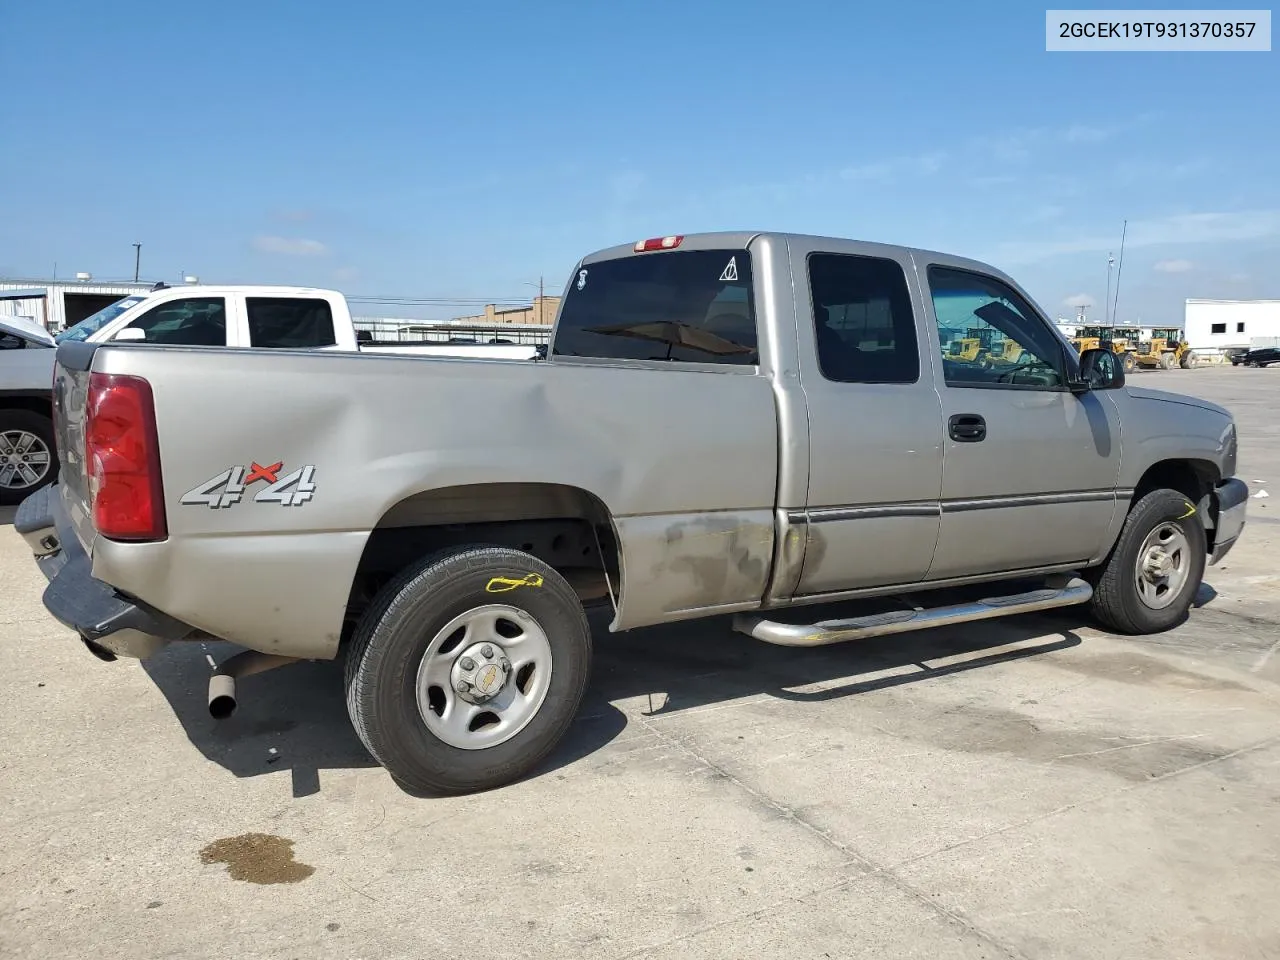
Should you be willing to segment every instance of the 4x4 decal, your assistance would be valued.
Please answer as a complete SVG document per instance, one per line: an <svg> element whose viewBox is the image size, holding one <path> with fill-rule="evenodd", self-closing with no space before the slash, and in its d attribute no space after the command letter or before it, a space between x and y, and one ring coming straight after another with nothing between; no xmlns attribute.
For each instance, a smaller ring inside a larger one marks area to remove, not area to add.
<svg viewBox="0 0 1280 960"><path fill-rule="evenodd" d="M283 506L299 506L311 500L316 490L314 465L306 465L280 477L285 464L280 461L264 466L254 461L248 469L242 465L233 466L186 492L179 501L185 505L202 505L213 509L226 508L240 502L246 495L249 487L261 480L268 484L251 497L254 503L278 503Z"/></svg>

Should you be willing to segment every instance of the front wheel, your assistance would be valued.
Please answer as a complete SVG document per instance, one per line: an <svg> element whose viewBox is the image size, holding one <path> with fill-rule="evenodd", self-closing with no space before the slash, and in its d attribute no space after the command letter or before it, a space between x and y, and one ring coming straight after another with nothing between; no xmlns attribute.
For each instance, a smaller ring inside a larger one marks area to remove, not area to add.
<svg viewBox="0 0 1280 960"><path fill-rule="evenodd" d="M1125 353L1123 359L1122 364L1124 372L1127 374L1133 373L1137 366L1137 362L1132 353Z"/></svg>
<svg viewBox="0 0 1280 960"><path fill-rule="evenodd" d="M469 547L440 553L411 567L384 588L363 617L347 655L346 690L351 721L363 743L403 789L419 795L446 795L476 792L503 786L533 771L559 743L577 711L590 674L591 634L578 594L554 569L525 552L499 547Z"/></svg>
<svg viewBox="0 0 1280 960"><path fill-rule="evenodd" d="M1184 620L1203 578L1208 545L1205 530L1194 504L1182 494L1166 488L1147 493L1130 511L1114 549L1105 564L1093 574L1095 589L1091 604L1095 616L1110 629L1123 634L1151 634L1169 629Z"/></svg>

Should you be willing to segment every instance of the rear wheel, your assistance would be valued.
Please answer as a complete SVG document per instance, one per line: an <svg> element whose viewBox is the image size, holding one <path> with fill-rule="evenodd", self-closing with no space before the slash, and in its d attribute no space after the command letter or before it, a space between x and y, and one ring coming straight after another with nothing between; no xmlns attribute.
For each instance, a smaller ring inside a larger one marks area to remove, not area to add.
<svg viewBox="0 0 1280 960"><path fill-rule="evenodd" d="M1200 585L1206 564L1207 538L1196 508L1185 495L1169 489L1159 489L1145 495L1130 511L1117 542L1105 565L1092 573L1095 589L1091 604L1094 613L1108 628L1123 634L1148 634L1167 630L1183 621Z"/></svg>
<svg viewBox="0 0 1280 960"><path fill-rule="evenodd" d="M1134 372L1137 366L1137 361L1132 353L1125 353L1123 357L1122 364L1124 372L1127 374Z"/></svg>
<svg viewBox="0 0 1280 960"><path fill-rule="evenodd" d="M49 418L31 410L19 409L0 409L0 505L11 505L19 503L33 492L56 479L58 467L52 422Z"/></svg>
<svg viewBox="0 0 1280 960"><path fill-rule="evenodd" d="M423 796L477 792L505 785L531 772L557 745L573 719L585 690L591 663L591 634L578 595L556 571L528 553L500 547L471 547L447 551L412 566L383 589L364 616L347 655L346 692L352 724L370 752L404 789Z"/></svg>

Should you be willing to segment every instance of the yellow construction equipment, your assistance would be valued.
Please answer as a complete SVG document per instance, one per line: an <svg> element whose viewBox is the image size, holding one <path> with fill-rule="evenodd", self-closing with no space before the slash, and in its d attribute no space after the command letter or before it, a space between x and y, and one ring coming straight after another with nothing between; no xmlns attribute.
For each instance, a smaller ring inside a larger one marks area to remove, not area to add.
<svg viewBox="0 0 1280 960"><path fill-rule="evenodd" d="M1008 339L993 343L986 355L985 361L988 366L1008 366L1017 364L1025 349L1018 342Z"/></svg>
<svg viewBox="0 0 1280 960"><path fill-rule="evenodd" d="M1098 349L1107 344L1114 353L1123 355L1122 364L1126 373L1131 372L1137 365L1130 352L1127 339L1123 336L1123 332L1133 328L1117 328L1105 326L1083 326L1078 329L1078 336L1071 338L1071 342L1079 354L1089 349Z"/></svg>
<svg viewBox="0 0 1280 960"><path fill-rule="evenodd" d="M966 330L967 336L959 340L952 341L949 346L949 359L954 361L971 363L986 362L986 356L992 346L993 332L990 328L975 328Z"/></svg>
<svg viewBox="0 0 1280 960"><path fill-rule="evenodd" d="M949 359L959 362L973 363L977 361L982 350L981 340L977 338L966 338L952 341L949 346Z"/></svg>
<svg viewBox="0 0 1280 960"><path fill-rule="evenodd" d="M1196 366L1197 362L1196 356L1183 336L1183 331L1179 328L1154 328L1152 332L1152 352L1158 351L1162 357L1171 357L1170 366L1177 365L1184 369Z"/></svg>

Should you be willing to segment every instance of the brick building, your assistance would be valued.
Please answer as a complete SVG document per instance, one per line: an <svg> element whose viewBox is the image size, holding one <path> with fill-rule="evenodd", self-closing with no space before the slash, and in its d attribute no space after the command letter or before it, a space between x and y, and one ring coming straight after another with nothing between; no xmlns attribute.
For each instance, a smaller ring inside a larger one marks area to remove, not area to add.
<svg viewBox="0 0 1280 960"><path fill-rule="evenodd" d="M454 323L480 325L503 324L532 324L549 326L553 324L560 304L561 296L541 296L535 298L530 306L499 309L493 304L486 305L484 313L454 318Z"/></svg>

